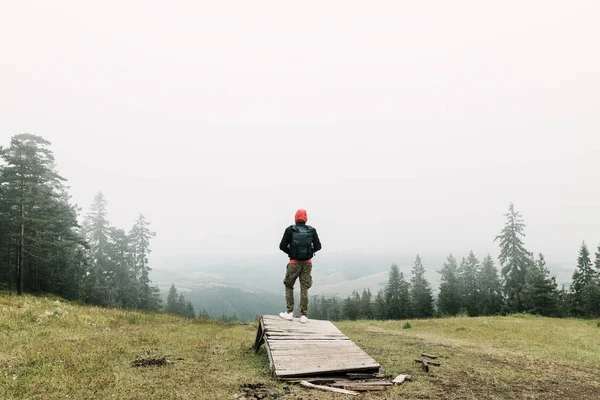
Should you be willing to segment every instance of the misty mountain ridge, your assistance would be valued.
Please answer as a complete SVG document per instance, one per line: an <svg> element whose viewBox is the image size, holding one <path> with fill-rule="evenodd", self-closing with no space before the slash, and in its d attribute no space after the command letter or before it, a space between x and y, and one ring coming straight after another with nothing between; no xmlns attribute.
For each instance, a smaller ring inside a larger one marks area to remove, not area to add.
<svg viewBox="0 0 600 400"><path fill-rule="evenodd" d="M283 291L283 279L288 258L283 254L274 253L266 255L258 255L241 258L229 255L220 260L212 258L186 256L169 258L168 263L161 260L153 260L152 280L166 293L171 283L184 291L221 287L237 288L250 293L273 293L281 295ZM375 293L384 288L387 282L390 266L395 263L409 281L416 254L391 253L383 255L361 255L345 253L322 253L318 254L313 260L313 286L310 291L310 295L320 295L346 297L354 291L361 291L368 288ZM448 255L422 253L420 256L426 269L426 277L436 293L440 282L440 275L437 271L441 269ZM557 264L547 259L549 269L552 275L556 275L559 285L569 285L575 265ZM458 261L467 256L468 252L462 254L454 253ZM484 254L475 254L482 261ZM499 262L495 260L496 267L500 270Z"/></svg>

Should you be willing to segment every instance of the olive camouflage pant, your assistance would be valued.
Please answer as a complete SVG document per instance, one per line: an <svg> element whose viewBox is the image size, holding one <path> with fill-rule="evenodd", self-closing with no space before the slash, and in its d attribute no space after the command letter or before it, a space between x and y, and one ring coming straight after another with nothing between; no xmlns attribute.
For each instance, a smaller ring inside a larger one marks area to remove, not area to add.
<svg viewBox="0 0 600 400"><path fill-rule="evenodd" d="M308 316L308 290L312 285L312 275L311 277L312 266L312 262L303 262L305 263L288 264L285 278L283 282L285 286L287 311L289 313L293 312L294 306L294 298L293 291L295 282L299 277L300 285L300 309L301 315Z"/></svg>

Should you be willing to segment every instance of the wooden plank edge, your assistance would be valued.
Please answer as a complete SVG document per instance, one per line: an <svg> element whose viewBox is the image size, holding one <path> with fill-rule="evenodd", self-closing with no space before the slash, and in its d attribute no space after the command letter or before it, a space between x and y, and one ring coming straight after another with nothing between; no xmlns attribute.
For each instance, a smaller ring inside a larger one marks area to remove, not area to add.
<svg viewBox="0 0 600 400"><path fill-rule="evenodd" d="M287 371L275 371L276 377L283 380L294 379L298 379L304 377L327 376L327 375L342 374L348 372L372 372L379 371L379 367L372 366L374 367L362 367L341 369L329 370L307 370L298 372L298 371L291 372Z"/></svg>
<svg viewBox="0 0 600 400"><path fill-rule="evenodd" d="M259 320L259 324L255 341L254 346L255 353L256 352L258 352L261 346L264 342L264 329L263 325L262 316Z"/></svg>
<svg viewBox="0 0 600 400"><path fill-rule="evenodd" d="M315 385L309 382L305 381L301 381L300 384L301 386L314 389L325 391L335 392L338 393L352 395L359 395L359 393L355 391L349 390L330 387L327 386Z"/></svg>

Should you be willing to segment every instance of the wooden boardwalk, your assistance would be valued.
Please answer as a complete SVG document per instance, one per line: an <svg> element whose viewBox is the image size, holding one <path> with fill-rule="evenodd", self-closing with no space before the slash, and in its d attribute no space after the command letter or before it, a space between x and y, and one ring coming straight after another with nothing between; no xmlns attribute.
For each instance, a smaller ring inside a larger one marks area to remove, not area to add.
<svg viewBox="0 0 600 400"><path fill-rule="evenodd" d="M271 315L261 316L254 347L256 352L264 342L268 354L271 370L276 377L283 378L292 378L306 376L317 376L327 374L355 372L377 373L381 366L353 342L329 321L309 319L308 323L302 324L297 317L290 321Z"/></svg>

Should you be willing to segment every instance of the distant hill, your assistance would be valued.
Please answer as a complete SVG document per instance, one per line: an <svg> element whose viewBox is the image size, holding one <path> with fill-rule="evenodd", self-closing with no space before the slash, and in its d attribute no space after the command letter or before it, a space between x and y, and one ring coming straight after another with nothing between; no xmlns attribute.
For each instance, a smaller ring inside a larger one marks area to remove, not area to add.
<svg viewBox="0 0 600 400"><path fill-rule="evenodd" d="M252 292L231 287L204 287L182 292L187 300L191 301L196 311L206 310L211 316L217 318L223 315L228 316L235 315L239 321L249 322L257 320L261 314L277 314L285 309L285 298L283 294L278 295L265 292Z"/></svg>
<svg viewBox="0 0 600 400"><path fill-rule="evenodd" d="M241 320L250 320L261 314L278 312L285 306L283 280L287 261L284 254L274 254L237 259L231 257L218 260L209 260L191 257L175 257L167 261L155 260L151 278L154 283L159 285L164 297L172 283L192 302L197 312L205 308L212 316L236 314ZM367 288L375 294L386 286L390 265L396 263L406 279L410 280L415 254L393 254L372 256L322 253L315 256L313 270L313 286L310 290L310 295L336 296L344 298L350 295L353 290L360 291ZM436 272L442 267L447 255L426 254L421 256L426 269L426 276L432 287L436 298L441 276ZM549 260L548 265L551 272L556 275L559 285L568 285L574 267L567 264L554 264ZM454 254L459 261L465 254ZM299 292L299 282L294 289ZM482 260L483 255L476 255ZM497 261L495 266L500 267Z"/></svg>

